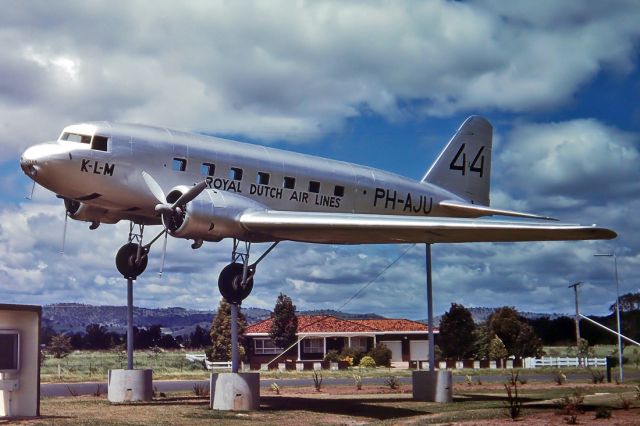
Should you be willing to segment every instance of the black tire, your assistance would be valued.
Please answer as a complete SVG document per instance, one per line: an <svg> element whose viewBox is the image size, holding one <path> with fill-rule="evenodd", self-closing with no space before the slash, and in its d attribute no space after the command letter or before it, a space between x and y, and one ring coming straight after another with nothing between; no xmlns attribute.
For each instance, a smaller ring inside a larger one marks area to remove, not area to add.
<svg viewBox="0 0 640 426"><path fill-rule="evenodd" d="M220 292L227 302L235 304L239 304L251 293L253 286L253 277L248 279L245 286L241 285L243 270L243 264L239 263L232 263L228 265L221 271L218 282L218 287Z"/></svg>
<svg viewBox="0 0 640 426"><path fill-rule="evenodd" d="M135 280L138 276L144 272L147 266L148 260L147 251L143 250L140 261L136 266L135 260L137 259L138 244L132 243L127 243L120 248L116 255L116 266L119 272L127 279L131 279Z"/></svg>

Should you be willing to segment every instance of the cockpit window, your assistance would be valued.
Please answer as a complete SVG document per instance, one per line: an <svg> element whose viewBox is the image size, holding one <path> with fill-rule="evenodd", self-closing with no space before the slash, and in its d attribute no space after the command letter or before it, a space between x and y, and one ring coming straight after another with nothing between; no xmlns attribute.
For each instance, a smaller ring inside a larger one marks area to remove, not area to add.
<svg viewBox="0 0 640 426"><path fill-rule="evenodd" d="M91 145L91 149L103 151L107 151L107 145L108 138L103 136L95 135L93 138Z"/></svg>
<svg viewBox="0 0 640 426"><path fill-rule="evenodd" d="M84 135L76 133L64 132L60 140L90 144L91 142L91 136L87 135Z"/></svg>

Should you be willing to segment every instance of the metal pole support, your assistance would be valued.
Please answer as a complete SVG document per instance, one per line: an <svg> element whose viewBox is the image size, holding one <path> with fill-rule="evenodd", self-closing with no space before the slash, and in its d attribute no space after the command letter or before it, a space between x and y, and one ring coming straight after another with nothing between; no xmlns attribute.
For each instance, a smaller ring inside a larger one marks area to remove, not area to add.
<svg viewBox="0 0 640 426"><path fill-rule="evenodd" d="M239 365L239 360L238 337L238 310L239 308L237 304L231 302L230 306L231 312L231 335L232 357L232 373L238 373Z"/></svg>
<svg viewBox="0 0 640 426"><path fill-rule="evenodd" d="M435 371L435 346L433 328L433 308L432 285L432 271L431 248L431 243L425 244L426 252L426 272L427 288L428 320L429 364L429 371Z"/></svg>
<svg viewBox="0 0 640 426"><path fill-rule="evenodd" d="M127 280L127 370L133 370L133 353L134 349L133 332L133 281L130 277Z"/></svg>

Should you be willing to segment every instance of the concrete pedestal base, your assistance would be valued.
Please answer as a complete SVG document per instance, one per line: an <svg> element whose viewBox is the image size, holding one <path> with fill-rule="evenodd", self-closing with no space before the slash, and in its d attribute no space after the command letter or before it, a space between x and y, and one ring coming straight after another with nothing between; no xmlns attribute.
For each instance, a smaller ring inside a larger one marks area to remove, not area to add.
<svg viewBox="0 0 640 426"><path fill-rule="evenodd" d="M439 370L441 371L413 371L412 375L413 393L413 399L420 401L445 403L449 403L453 401L453 392L452 375L451 371Z"/></svg>
<svg viewBox="0 0 640 426"><path fill-rule="evenodd" d="M138 370L127 370L119 369L117 370L109 370L108 377L108 401L116 403L139 401L151 401L153 394L152 369Z"/></svg>
<svg viewBox="0 0 640 426"><path fill-rule="evenodd" d="M260 377L259 373L212 373L210 380L210 408L218 410L226 410L241 411L258 410L260 405Z"/></svg>

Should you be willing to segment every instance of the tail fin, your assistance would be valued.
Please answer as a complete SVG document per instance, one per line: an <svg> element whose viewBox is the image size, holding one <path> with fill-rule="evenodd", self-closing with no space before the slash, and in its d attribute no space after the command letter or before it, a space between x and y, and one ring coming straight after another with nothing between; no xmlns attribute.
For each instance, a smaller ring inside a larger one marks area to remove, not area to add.
<svg viewBox="0 0 640 426"><path fill-rule="evenodd" d="M436 185L449 191L474 204L489 206L490 175L492 140L492 125L485 119L479 116L472 116L467 118L427 172L422 181Z"/></svg>

